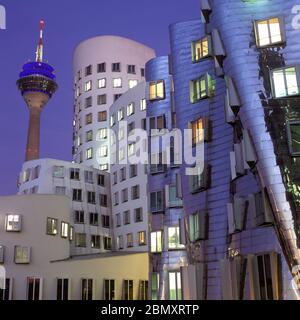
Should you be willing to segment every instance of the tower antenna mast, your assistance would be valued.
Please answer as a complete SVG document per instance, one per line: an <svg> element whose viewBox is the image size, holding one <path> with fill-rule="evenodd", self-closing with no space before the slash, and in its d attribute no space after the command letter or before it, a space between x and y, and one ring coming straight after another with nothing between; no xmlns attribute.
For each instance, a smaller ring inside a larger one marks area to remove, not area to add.
<svg viewBox="0 0 300 320"><path fill-rule="evenodd" d="M36 57L36 62L42 62L43 60L43 30L45 23L43 19L41 19L40 22L40 34L39 43L37 48Z"/></svg>

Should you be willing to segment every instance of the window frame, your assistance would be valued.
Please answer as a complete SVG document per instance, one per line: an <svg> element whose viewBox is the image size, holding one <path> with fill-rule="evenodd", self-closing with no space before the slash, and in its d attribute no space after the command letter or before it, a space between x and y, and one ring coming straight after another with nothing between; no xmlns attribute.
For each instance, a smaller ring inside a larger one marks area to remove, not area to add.
<svg viewBox="0 0 300 320"><path fill-rule="evenodd" d="M47 217L46 232L46 234L52 236L56 236L58 233L58 219L56 218ZM48 229L49 221L50 219L51 221L51 226L53 230L53 226L55 229L56 226L56 232L49 232L49 227ZM55 225L55 227L54 226L52 223L56 224Z"/></svg>
<svg viewBox="0 0 300 320"><path fill-rule="evenodd" d="M191 45L191 49L192 61L194 63L199 63L199 62L208 58L211 57L211 36L209 35L207 35L199 39L192 41ZM200 53L198 60L196 57L196 50L195 50L197 42L198 43L200 43L201 51L201 55ZM203 45L204 41L207 37L207 55L204 56L203 53Z"/></svg>
<svg viewBox="0 0 300 320"><path fill-rule="evenodd" d="M290 155L293 157L300 157L300 151L298 152L294 152L293 149L292 135L291 128L292 125L298 125L300 128L300 120L290 120L288 121L287 122L287 126L288 142Z"/></svg>

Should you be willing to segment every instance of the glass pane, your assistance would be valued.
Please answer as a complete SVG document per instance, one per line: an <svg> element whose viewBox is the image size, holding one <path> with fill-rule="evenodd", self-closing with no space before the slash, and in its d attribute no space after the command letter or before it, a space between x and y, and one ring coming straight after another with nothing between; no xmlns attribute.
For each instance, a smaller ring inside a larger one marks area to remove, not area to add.
<svg viewBox="0 0 300 320"><path fill-rule="evenodd" d="M164 83L165 82L161 81L157 83L157 98L164 98Z"/></svg>
<svg viewBox="0 0 300 320"><path fill-rule="evenodd" d="M289 69L285 69L285 73L287 86L288 95L292 95L300 93L299 92L299 91L297 83L296 69L294 68L287 68Z"/></svg>
<svg viewBox="0 0 300 320"><path fill-rule="evenodd" d="M291 124L290 126L291 130L292 148L293 153L299 153L300 155L300 123L298 124Z"/></svg>
<svg viewBox="0 0 300 320"><path fill-rule="evenodd" d="M156 252L157 250L156 234L157 233L151 233L151 252Z"/></svg>
<svg viewBox="0 0 300 320"><path fill-rule="evenodd" d="M274 18L269 20L269 25L271 37L271 41L272 43L281 42L282 40L280 26L280 22L278 18Z"/></svg>
<svg viewBox="0 0 300 320"><path fill-rule="evenodd" d="M181 300L182 299L181 286L181 273L179 272L177 272L177 300Z"/></svg>
<svg viewBox="0 0 300 320"><path fill-rule="evenodd" d="M157 98L156 97L156 85L157 84L153 83L151 84L150 85L149 90L150 100L153 99Z"/></svg>
<svg viewBox="0 0 300 320"><path fill-rule="evenodd" d="M170 300L176 300L177 296L176 298L176 273L172 272L170 272L169 275L169 296Z"/></svg>
<svg viewBox="0 0 300 320"><path fill-rule="evenodd" d="M202 57L204 57L208 56L209 52L208 39L207 37L203 39L202 42Z"/></svg>
<svg viewBox="0 0 300 320"><path fill-rule="evenodd" d="M259 46L263 46L271 44L270 43L270 37L268 25L268 20L264 20L266 21L261 21L257 23L258 36L258 40Z"/></svg>
<svg viewBox="0 0 300 320"><path fill-rule="evenodd" d="M274 89L275 97L283 97L287 95L285 84L284 75L284 70L275 70L277 71L273 71L273 77Z"/></svg>

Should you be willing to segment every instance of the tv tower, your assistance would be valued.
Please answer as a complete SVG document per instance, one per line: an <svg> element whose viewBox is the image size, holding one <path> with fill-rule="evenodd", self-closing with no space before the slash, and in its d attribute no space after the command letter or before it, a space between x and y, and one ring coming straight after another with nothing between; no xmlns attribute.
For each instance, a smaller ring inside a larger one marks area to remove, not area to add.
<svg viewBox="0 0 300 320"><path fill-rule="evenodd" d="M27 140L26 155L26 161L34 160L39 158L40 148L40 117L43 109L57 89L56 78L54 74L54 69L48 64L43 61L43 35L44 21L40 20L40 37L37 49L35 62L29 62L25 64L17 82L17 85L29 109L29 124Z"/></svg>

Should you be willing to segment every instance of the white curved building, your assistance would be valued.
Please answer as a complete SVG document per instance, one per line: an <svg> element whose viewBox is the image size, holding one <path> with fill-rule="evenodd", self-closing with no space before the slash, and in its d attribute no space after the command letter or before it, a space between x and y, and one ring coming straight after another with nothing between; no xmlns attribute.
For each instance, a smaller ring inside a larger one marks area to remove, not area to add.
<svg viewBox="0 0 300 320"><path fill-rule="evenodd" d="M75 50L73 67L74 71L74 88L75 92L74 103L74 133L73 158L76 163L82 163L88 166L92 166L101 170L109 170L109 146L107 136L107 129L109 126L109 108L123 93L137 85L139 82L144 81L146 62L156 56L154 50L132 40L116 36L100 36L86 40L79 44Z"/></svg>

